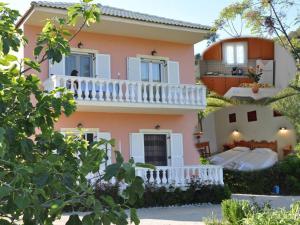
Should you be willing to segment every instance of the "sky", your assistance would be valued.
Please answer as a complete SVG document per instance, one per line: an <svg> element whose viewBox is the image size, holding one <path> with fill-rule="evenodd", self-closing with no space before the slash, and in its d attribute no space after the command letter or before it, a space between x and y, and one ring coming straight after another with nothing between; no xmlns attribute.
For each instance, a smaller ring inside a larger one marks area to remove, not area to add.
<svg viewBox="0 0 300 225"><path fill-rule="evenodd" d="M212 25L214 21L218 16L221 10L225 7L236 1L237 0L94 0L94 1L102 4L139 12L170 18L175 19L207 25ZM0 0L10 4L11 8L17 9L23 14L30 6L31 0ZM204 41L195 45L195 54L200 53L207 47L206 41ZM66 2L79 2L79 0L60 0ZM220 32L220 38L227 38L226 34ZM55 0L47 0L55 2Z"/></svg>

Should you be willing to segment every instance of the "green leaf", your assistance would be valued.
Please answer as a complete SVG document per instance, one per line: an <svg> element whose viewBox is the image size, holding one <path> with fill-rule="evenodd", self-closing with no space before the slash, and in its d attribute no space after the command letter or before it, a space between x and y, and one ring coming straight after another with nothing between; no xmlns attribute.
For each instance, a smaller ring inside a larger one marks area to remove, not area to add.
<svg viewBox="0 0 300 225"><path fill-rule="evenodd" d="M69 219L66 224L67 225L82 225L82 221L80 219L78 215L71 215L69 218Z"/></svg>
<svg viewBox="0 0 300 225"><path fill-rule="evenodd" d="M154 169L157 168L153 165L148 163L135 163L136 167L145 168L150 169Z"/></svg>
<svg viewBox="0 0 300 225"><path fill-rule="evenodd" d="M8 196L10 193L10 188L6 186L1 186L0 189L0 199L2 199L4 197Z"/></svg>
<svg viewBox="0 0 300 225"><path fill-rule="evenodd" d="M43 48L43 46L37 46L34 50L34 56L39 56Z"/></svg>
<svg viewBox="0 0 300 225"><path fill-rule="evenodd" d="M140 224L140 221L138 217L137 212L135 208L131 208L130 211L130 220L136 225Z"/></svg>
<svg viewBox="0 0 300 225"><path fill-rule="evenodd" d="M35 70L39 72L41 72L40 65L36 62L30 59L26 58L24 58L24 64Z"/></svg>
<svg viewBox="0 0 300 225"><path fill-rule="evenodd" d="M23 209L27 207L28 206L30 202L30 198L26 195L19 195L15 198L14 202L17 206L19 209Z"/></svg>
<svg viewBox="0 0 300 225"><path fill-rule="evenodd" d="M0 219L0 224L3 225L11 225L11 223L4 219Z"/></svg>

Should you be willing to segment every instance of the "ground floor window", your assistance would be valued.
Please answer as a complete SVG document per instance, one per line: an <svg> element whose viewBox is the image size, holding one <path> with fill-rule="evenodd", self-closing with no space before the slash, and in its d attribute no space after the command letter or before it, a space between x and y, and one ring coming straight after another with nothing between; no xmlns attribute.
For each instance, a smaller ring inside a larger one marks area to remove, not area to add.
<svg viewBox="0 0 300 225"><path fill-rule="evenodd" d="M145 158L145 162L148 163L152 164L156 166L167 166L167 135L165 134L145 134L144 137L144 142Z"/></svg>

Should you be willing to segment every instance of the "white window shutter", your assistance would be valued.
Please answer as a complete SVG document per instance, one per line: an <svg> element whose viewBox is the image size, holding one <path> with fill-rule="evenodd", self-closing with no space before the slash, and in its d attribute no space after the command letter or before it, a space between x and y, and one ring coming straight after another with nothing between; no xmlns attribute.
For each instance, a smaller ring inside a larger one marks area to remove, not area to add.
<svg viewBox="0 0 300 225"><path fill-rule="evenodd" d="M179 67L179 63L174 61L167 61L167 69L168 79L168 83L173 84L179 84L180 82Z"/></svg>
<svg viewBox="0 0 300 225"><path fill-rule="evenodd" d="M170 136L171 154L171 166L176 167L181 167L184 165L183 158L183 137L181 133L172 133Z"/></svg>
<svg viewBox="0 0 300 225"><path fill-rule="evenodd" d="M142 133L131 133L130 136L130 156L135 160L133 161L143 163L145 162L144 149L144 134Z"/></svg>
<svg viewBox="0 0 300 225"><path fill-rule="evenodd" d="M139 58L132 57L128 57L127 62L127 78L128 80L137 81L141 81L141 59Z"/></svg>
<svg viewBox="0 0 300 225"><path fill-rule="evenodd" d="M97 136L97 139L100 140L100 139L111 140L111 134L108 132L99 132ZM107 156L108 156L107 165L111 164L112 162L111 158L112 152L112 146L108 145L108 149ZM101 164L100 166L100 170L104 170L105 168L105 164ZM101 149L105 149L105 146L100 146Z"/></svg>
<svg viewBox="0 0 300 225"><path fill-rule="evenodd" d="M56 62L52 64L51 60L49 60L49 75L66 75L65 72L65 57L63 54L62 59L59 63L56 63Z"/></svg>
<svg viewBox="0 0 300 225"><path fill-rule="evenodd" d="M100 78L107 79L111 79L111 62L110 55L108 54L96 54L95 69L95 75Z"/></svg>

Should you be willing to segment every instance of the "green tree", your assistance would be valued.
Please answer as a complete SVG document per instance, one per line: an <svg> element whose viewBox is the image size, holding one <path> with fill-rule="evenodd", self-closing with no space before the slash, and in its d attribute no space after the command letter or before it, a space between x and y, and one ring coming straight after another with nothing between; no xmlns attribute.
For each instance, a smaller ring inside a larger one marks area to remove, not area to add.
<svg viewBox="0 0 300 225"><path fill-rule="evenodd" d="M58 18L48 19L37 39L37 46L34 50L35 59L17 59L11 52L19 50L20 46L27 43L21 29L16 27L15 23L19 15L18 11L8 8L4 3L0 3L0 148L0 225L19 224L20 220L26 225L51 225L63 212L66 207L90 211L81 219L75 212L70 216L67 225L73 225L111 224L127 224L128 216L124 210L143 194L143 182L141 178L135 176L135 166L145 166L136 164L131 160L126 164L120 154L116 151L116 163L107 166L105 172L99 172L99 166L106 161L106 152L103 146L115 144L113 140L103 140L89 144L83 139L72 137L65 137L60 133L54 130L54 125L62 113L69 116L77 109L72 94L63 88L58 88L48 93L40 88L41 81L33 72L40 72L40 64L47 59L58 63L62 58L62 54L70 54L69 42L85 27L99 21L100 15L100 9L89 0L85 0L80 4L76 4L68 9L68 13L65 19ZM102 182L107 182L114 178L117 182L122 181L127 185L121 196L123 200L122 204L115 203L111 196L103 195L97 200L94 195L95 190L86 177L92 173ZM69 33L66 27L76 25L80 17L83 21L76 33ZM130 209L129 218L135 225L139 223L135 209Z"/></svg>

